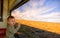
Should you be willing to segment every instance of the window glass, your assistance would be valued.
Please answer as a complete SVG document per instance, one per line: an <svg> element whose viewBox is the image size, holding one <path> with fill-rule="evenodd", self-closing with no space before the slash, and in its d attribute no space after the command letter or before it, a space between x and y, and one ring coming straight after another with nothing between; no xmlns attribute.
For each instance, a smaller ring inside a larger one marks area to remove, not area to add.
<svg viewBox="0 0 60 38"><path fill-rule="evenodd" d="M30 0L30 1L26 3L15 10L11 12L13 13L11 15L13 16L17 19L24 20L28 20L39 21L52 22L56 22L60 23L60 0Z"/></svg>

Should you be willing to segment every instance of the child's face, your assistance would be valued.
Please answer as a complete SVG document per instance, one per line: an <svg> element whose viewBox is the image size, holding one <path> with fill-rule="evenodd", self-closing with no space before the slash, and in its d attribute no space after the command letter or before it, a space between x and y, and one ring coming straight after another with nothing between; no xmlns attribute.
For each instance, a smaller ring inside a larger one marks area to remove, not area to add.
<svg viewBox="0 0 60 38"><path fill-rule="evenodd" d="M15 23L15 19L13 18L12 20L10 17L7 23L10 25L14 25Z"/></svg>

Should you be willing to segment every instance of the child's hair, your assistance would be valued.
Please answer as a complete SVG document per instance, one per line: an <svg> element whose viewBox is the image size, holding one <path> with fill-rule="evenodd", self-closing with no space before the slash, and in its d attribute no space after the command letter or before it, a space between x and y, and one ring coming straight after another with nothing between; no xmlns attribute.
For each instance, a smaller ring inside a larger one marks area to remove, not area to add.
<svg viewBox="0 0 60 38"><path fill-rule="evenodd" d="M12 19L14 19L14 16L9 16L7 19L7 20Z"/></svg>

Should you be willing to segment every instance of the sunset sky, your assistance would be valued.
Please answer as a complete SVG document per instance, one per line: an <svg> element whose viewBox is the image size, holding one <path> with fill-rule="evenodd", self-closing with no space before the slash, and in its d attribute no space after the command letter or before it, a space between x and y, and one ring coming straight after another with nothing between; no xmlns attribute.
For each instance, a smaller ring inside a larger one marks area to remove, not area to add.
<svg viewBox="0 0 60 38"><path fill-rule="evenodd" d="M12 15L15 16L16 19L27 20L36 21L40 21L51 22L55 22L60 23L60 0L30 0L30 1L21 6L17 9L12 12Z"/></svg>

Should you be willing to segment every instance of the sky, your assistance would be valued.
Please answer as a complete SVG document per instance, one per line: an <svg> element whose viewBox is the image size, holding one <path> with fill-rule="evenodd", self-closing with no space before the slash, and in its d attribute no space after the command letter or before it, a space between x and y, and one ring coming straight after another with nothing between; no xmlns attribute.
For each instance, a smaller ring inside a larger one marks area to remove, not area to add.
<svg viewBox="0 0 60 38"><path fill-rule="evenodd" d="M30 0L30 1L21 6L12 12L12 15L15 16L16 19L26 20L37 21L52 22L55 22L60 23L60 0Z"/></svg>

